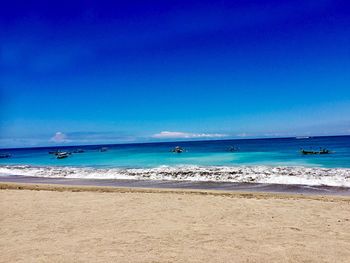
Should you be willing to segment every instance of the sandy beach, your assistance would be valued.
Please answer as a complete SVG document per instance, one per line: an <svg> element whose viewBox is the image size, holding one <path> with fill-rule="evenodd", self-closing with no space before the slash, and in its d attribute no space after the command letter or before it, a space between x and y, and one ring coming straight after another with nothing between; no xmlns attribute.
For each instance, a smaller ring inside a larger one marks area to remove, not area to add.
<svg viewBox="0 0 350 263"><path fill-rule="evenodd" d="M350 198L330 196L325 197L301 195L246 193L193 190L138 189L98 187L79 187L0 183L0 254L0 262L350 262Z"/></svg>

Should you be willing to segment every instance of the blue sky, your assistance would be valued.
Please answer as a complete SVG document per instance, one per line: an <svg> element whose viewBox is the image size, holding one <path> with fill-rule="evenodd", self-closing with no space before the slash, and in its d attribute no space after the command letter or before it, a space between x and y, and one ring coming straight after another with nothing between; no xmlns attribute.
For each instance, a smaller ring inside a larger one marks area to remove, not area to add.
<svg viewBox="0 0 350 263"><path fill-rule="evenodd" d="M11 1L3 3L0 12L0 147L34 146L64 144L112 143L196 139L208 139L350 134L350 2L337 0L247 1Z"/></svg>

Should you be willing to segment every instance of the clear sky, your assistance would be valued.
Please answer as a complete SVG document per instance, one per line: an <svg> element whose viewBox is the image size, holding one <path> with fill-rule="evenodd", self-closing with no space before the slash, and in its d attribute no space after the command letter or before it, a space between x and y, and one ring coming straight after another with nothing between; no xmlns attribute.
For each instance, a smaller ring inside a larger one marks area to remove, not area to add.
<svg viewBox="0 0 350 263"><path fill-rule="evenodd" d="M0 11L0 147L38 146L43 145L135 142L186 139L207 139L350 134L350 2L333 0L249 1L190 1L19 1L3 1Z"/></svg>

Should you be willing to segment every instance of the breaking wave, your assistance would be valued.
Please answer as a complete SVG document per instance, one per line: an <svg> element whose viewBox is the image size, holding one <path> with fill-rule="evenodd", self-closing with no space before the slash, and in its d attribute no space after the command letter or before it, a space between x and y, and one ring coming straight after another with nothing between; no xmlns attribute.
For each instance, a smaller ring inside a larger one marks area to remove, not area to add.
<svg viewBox="0 0 350 263"><path fill-rule="evenodd" d="M188 166L162 166L155 168L142 169L140 168L98 168L76 167L39 166L19 165L2 165L0 168L0 175L16 175L40 177L69 178L92 179L116 179L157 180L199 181L229 182L246 183L290 184L339 186L350 187L350 169L344 168L327 168L293 167L281 166L277 167L267 166Z"/></svg>

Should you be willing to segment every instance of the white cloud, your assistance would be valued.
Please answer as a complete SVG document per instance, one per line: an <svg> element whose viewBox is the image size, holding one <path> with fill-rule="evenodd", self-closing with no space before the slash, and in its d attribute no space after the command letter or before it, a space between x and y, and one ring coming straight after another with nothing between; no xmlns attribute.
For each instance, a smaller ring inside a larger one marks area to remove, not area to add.
<svg viewBox="0 0 350 263"><path fill-rule="evenodd" d="M213 133L190 133L186 132L166 131L162 131L162 132L152 135L152 138L163 139L173 139L180 138L184 139L207 138L217 138L229 136L225 134Z"/></svg>
<svg viewBox="0 0 350 263"><path fill-rule="evenodd" d="M56 132L55 135L49 140L57 143L60 143L69 142L68 138L67 138L66 134L65 134L61 132Z"/></svg>

